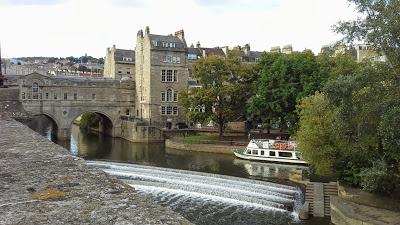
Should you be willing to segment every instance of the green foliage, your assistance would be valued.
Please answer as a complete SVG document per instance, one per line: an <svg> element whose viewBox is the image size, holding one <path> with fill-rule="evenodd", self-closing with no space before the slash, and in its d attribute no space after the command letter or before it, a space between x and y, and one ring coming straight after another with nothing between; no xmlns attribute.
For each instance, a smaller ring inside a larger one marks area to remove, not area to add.
<svg viewBox="0 0 400 225"><path fill-rule="evenodd" d="M348 0L356 6L357 10L362 16L355 20L351 21L340 21L334 28L337 33L345 34L344 41L350 43L358 42L360 41L373 44L377 51L381 51L386 55L389 62L394 69L399 73L400 71L400 60L399 62L400 54L400 41L399 37L400 31L400 18L399 14L400 10L400 1L396 0Z"/></svg>
<svg viewBox="0 0 400 225"><path fill-rule="evenodd" d="M327 72L321 69L321 65L311 51L306 51L301 53L297 52L289 55L272 53L265 53L262 57L259 66L261 71L261 75L257 82L255 95L251 97L247 108L249 119L257 121L271 123L278 123L281 128L288 128L292 131L296 130L296 125L298 118L295 110L297 102L303 97L310 95L321 88L328 76Z"/></svg>
<svg viewBox="0 0 400 225"><path fill-rule="evenodd" d="M361 181L361 185L362 189L367 191L387 194L391 194L394 189L395 191L398 186L400 182L398 174L394 174L389 168L385 160L378 160L374 162L372 167L363 169L360 174Z"/></svg>
<svg viewBox="0 0 400 225"><path fill-rule="evenodd" d="M300 128L295 137L302 152L305 159L313 164L317 174L329 175L333 174L333 168L335 157L337 153L337 149L334 144L336 136L335 131L335 127L333 126L335 117L335 112L330 110L326 97L323 93L317 92L315 95L303 98L297 107L300 117L299 124Z"/></svg>
<svg viewBox="0 0 400 225"><path fill-rule="evenodd" d="M193 121L203 123L211 120L215 122L219 125L220 136L222 136L225 123L240 118L244 117L245 111L245 103L252 91L251 85L256 73L254 66L245 64L240 62L237 57L231 56L226 59L215 56L199 59L193 66L193 77L198 80L203 88L191 88L180 92L179 104L188 109L187 116ZM206 111L200 111L203 107Z"/></svg>
<svg viewBox="0 0 400 225"><path fill-rule="evenodd" d="M81 118L80 122L79 127L83 129L96 128L97 128L101 118L100 117L97 113L94 113L90 112L82 115Z"/></svg>
<svg viewBox="0 0 400 225"><path fill-rule="evenodd" d="M365 187L366 190L386 193L395 187L386 180L389 175L393 177L399 176L400 156L400 133L399 129L400 117L400 82L390 66L383 64L372 65L368 64L361 64L353 74L337 77L328 81L325 86L322 93L317 93L311 97L303 99L298 107L300 118L300 128L296 135L301 149L306 157L315 168L317 172L327 174L331 171L343 181L355 186ZM386 166L383 173L376 173L378 165L374 162L378 159L382 159ZM373 180L378 180L383 182L379 188L372 186ZM329 165L330 171L322 169L325 165Z"/></svg>

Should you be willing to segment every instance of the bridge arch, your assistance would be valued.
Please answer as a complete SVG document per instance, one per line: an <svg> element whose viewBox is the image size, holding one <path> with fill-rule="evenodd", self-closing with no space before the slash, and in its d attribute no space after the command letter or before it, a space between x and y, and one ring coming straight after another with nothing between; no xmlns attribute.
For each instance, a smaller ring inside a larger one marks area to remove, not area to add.
<svg viewBox="0 0 400 225"><path fill-rule="evenodd" d="M43 135L46 135L49 139L53 140L57 138L58 138L58 132L60 123L59 122L53 115L46 113L35 113L30 116L31 119L27 122L27 126Z"/></svg>
<svg viewBox="0 0 400 225"><path fill-rule="evenodd" d="M115 135L115 125L116 121L106 112L101 111L97 110L82 110L81 112L75 113L77 114L71 117L72 119L69 124L69 128L71 128L74 122L75 121L80 117L88 113L95 113L95 114L100 116L100 119L98 123L98 132L101 133L114 137Z"/></svg>

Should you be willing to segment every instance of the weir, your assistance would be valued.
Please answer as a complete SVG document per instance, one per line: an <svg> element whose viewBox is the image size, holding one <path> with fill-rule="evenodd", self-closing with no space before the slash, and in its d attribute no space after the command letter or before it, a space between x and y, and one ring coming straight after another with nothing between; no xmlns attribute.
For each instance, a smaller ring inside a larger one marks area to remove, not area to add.
<svg viewBox="0 0 400 225"><path fill-rule="evenodd" d="M181 214L189 217L194 216L198 213L195 208L200 208L205 215L197 218L203 220L215 213L211 210L204 210L204 208L213 208L217 210L231 209L234 208L234 215L239 216L242 210L246 213L254 213L258 212L265 216L271 215L271 217L285 217L290 221L297 220L297 213L302 201L302 193L300 188L296 187L268 182L221 175L148 166L133 164L99 161L88 161L88 165L99 168L108 173L117 177L135 188L137 192L150 197L162 204L177 210ZM210 221L205 222L193 221L197 224L208 224Z"/></svg>

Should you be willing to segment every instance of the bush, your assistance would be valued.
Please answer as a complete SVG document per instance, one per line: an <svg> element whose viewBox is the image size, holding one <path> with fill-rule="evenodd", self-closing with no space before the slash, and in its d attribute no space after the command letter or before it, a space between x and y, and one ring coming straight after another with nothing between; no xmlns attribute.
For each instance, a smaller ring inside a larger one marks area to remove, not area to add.
<svg viewBox="0 0 400 225"><path fill-rule="evenodd" d="M391 172L388 167L387 163L382 159L373 163L373 166L370 168L363 169L360 174L361 182L362 189L371 192L386 194L391 194L399 185L399 178L396 174Z"/></svg>

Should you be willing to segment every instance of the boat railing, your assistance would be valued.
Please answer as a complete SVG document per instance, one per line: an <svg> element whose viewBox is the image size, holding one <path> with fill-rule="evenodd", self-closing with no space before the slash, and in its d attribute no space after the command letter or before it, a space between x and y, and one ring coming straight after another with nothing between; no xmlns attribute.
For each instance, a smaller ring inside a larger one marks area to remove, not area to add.
<svg viewBox="0 0 400 225"><path fill-rule="evenodd" d="M297 146L296 142L292 141L279 140L261 139L253 139L252 142L256 144L259 148L264 149L266 148L280 150L292 151L296 151Z"/></svg>

